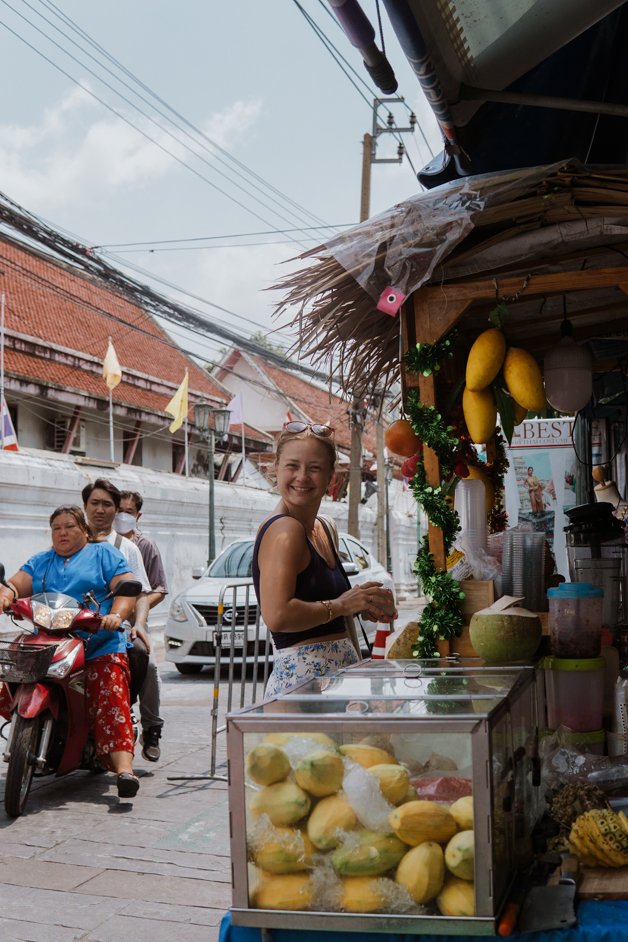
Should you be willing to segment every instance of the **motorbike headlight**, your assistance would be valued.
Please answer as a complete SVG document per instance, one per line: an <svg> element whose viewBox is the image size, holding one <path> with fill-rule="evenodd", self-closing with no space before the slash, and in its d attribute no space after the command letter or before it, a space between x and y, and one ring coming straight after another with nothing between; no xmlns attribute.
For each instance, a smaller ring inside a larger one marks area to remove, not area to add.
<svg viewBox="0 0 628 942"><path fill-rule="evenodd" d="M66 608L55 611L52 617L51 628L59 630L70 628L76 616L80 610L77 608Z"/></svg>
<svg viewBox="0 0 628 942"><path fill-rule="evenodd" d="M187 621L188 616L180 597L176 597L171 603L169 611L169 615L174 621L181 622Z"/></svg>
<svg viewBox="0 0 628 942"><path fill-rule="evenodd" d="M47 606L39 602L32 600L33 623L47 629L50 628L53 616L52 610Z"/></svg>

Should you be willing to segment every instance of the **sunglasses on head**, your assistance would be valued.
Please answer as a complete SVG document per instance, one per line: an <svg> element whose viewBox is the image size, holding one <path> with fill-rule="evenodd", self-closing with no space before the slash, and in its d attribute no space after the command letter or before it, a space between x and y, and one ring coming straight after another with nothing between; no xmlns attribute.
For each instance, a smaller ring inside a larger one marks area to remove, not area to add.
<svg viewBox="0 0 628 942"><path fill-rule="evenodd" d="M333 427L323 424L312 424L301 421L290 421L283 424L283 431L296 434L304 432L309 429L315 435L319 437L326 438L331 437L334 431Z"/></svg>

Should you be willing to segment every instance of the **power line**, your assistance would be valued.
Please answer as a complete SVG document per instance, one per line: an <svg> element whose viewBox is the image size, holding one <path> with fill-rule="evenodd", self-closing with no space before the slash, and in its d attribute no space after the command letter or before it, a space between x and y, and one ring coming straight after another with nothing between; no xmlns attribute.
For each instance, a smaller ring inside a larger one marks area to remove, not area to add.
<svg viewBox="0 0 628 942"><path fill-rule="evenodd" d="M95 250L128 247L162 245L176 243L184 243L215 240L226 238L254 237L265 235L284 234L288 232L303 231L307 231L304 229L286 229L282 230L269 229L259 231L195 237L135 242L107 243L90 247ZM333 228L344 228L353 226L356 223L350 223L346 224L334 224ZM312 226L307 228L308 231L330 228L329 226Z"/></svg>
<svg viewBox="0 0 628 942"><path fill-rule="evenodd" d="M96 49L133 81L137 84L196 134L208 143L217 151L225 155L227 159L240 168L251 177L255 179L282 199L314 220L324 224L324 220L305 208L271 184L220 145L187 119L129 70L91 37L69 17L65 14L50 0L40 0L48 9L54 11L58 17L73 29L78 34L85 38L92 47Z"/></svg>
<svg viewBox="0 0 628 942"><path fill-rule="evenodd" d="M98 102L109 111L158 148L205 183L247 212L267 225L273 225L270 221L224 189L161 143L69 73L2 20L0 24L13 35ZM91 74L158 128L185 148L190 149L168 129L161 126L152 118L133 105L127 97L118 92L83 63L81 63L71 54L24 16L16 11L6 0L0 0L6 6L38 32L43 35L70 58ZM268 208L284 221L288 221L280 212L274 210L254 195L255 200ZM210 166L204 157L194 154L198 159ZM298 239L292 239L295 243L305 247ZM215 172L225 175L222 171L212 167Z"/></svg>

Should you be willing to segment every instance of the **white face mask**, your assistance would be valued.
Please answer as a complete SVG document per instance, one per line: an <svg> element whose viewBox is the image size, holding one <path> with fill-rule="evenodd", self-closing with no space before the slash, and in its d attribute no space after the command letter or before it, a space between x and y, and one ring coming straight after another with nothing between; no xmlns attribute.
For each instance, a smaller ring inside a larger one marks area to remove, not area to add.
<svg viewBox="0 0 628 942"><path fill-rule="evenodd" d="M137 520L132 514L120 512L116 514L113 523L113 527L116 532L123 535L135 530L137 526Z"/></svg>

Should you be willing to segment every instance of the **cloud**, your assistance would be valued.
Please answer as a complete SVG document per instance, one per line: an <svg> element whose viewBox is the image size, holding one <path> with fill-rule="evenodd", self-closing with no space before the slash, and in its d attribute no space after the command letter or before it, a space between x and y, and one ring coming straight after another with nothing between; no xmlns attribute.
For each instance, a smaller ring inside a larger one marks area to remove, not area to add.
<svg viewBox="0 0 628 942"><path fill-rule="evenodd" d="M3 189L13 198L36 212L48 212L66 204L68 200L85 205L102 203L103 198L145 188L162 180L183 161L195 167L200 174L212 178L214 172L162 128L128 109L122 111L128 123L106 112L89 93L89 85L73 89L60 100L45 109L40 124L30 126L0 125L0 173ZM253 127L262 113L262 101L235 101L228 109L207 117L203 130L222 147L229 147ZM199 143L193 149L207 159L212 159ZM183 142L189 142L184 133L173 129L172 133Z"/></svg>

